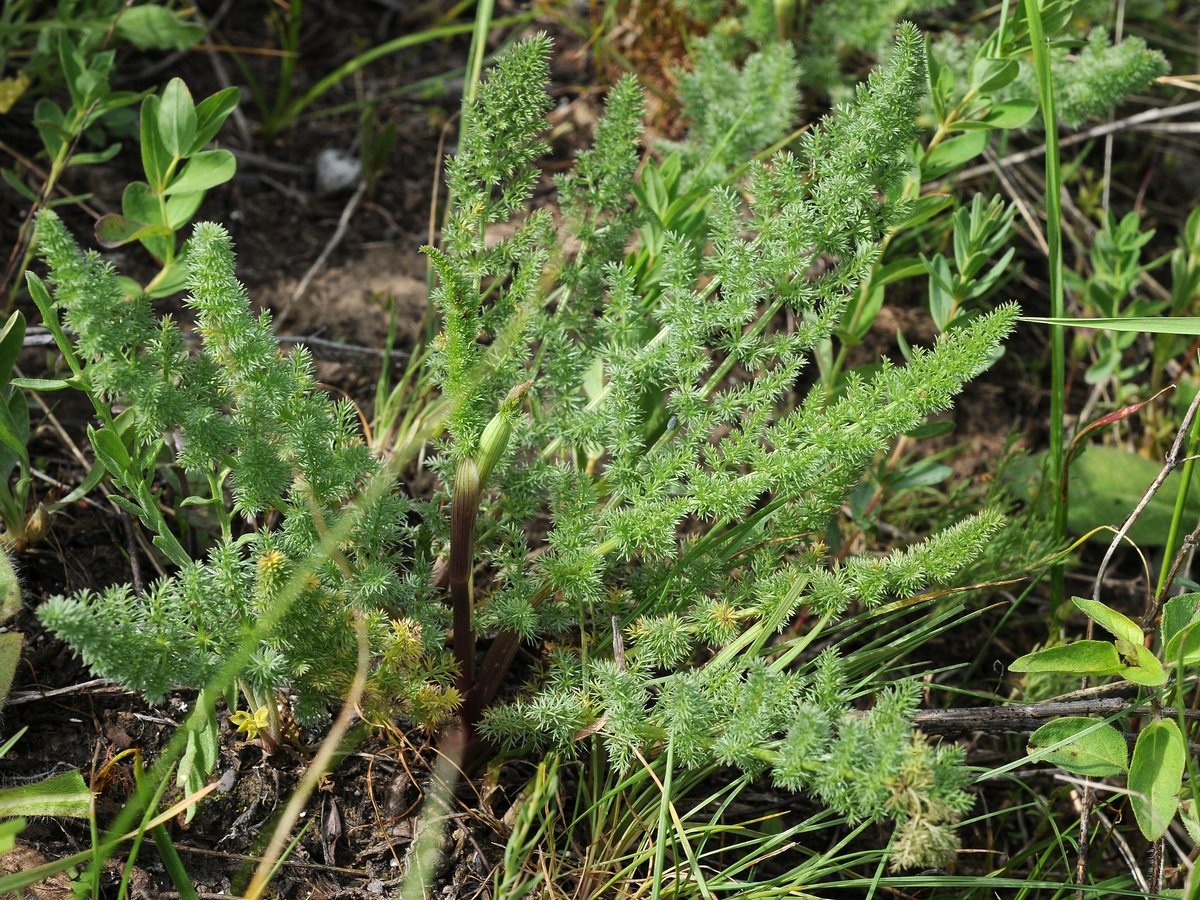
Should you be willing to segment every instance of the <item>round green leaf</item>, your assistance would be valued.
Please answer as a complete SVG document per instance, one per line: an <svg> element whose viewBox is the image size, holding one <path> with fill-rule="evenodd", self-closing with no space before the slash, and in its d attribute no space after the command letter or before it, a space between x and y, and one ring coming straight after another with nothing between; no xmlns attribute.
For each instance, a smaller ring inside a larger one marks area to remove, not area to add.
<svg viewBox="0 0 1200 900"><path fill-rule="evenodd" d="M1063 717L1038 728L1029 739L1028 750L1030 754L1040 754L1040 758L1072 773L1092 777L1107 777L1119 774L1126 770L1129 756L1125 738L1118 730L1108 725L1098 727L1100 720L1083 717Z"/></svg>
<svg viewBox="0 0 1200 900"><path fill-rule="evenodd" d="M1062 672L1079 675L1106 675L1119 673L1124 668L1114 645L1109 642L1085 640L1062 646L1048 648L1020 657L1009 666L1011 672Z"/></svg>
<svg viewBox="0 0 1200 900"><path fill-rule="evenodd" d="M1175 721L1164 719L1152 723L1144 729L1138 737L1130 766L1128 783L1133 809L1140 829L1147 840L1156 840L1166 832L1179 804L1179 792L1185 765L1186 743Z"/></svg>

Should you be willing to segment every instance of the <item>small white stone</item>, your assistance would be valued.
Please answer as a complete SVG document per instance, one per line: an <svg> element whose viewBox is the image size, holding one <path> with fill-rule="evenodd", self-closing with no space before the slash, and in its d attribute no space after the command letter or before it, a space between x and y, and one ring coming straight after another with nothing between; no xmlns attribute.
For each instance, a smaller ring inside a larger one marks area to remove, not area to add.
<svg viewBox="0 0 1200 900"><path fill-rule="evenodd" d="M315 164L316 182L316 192L319 197L327 197L355 186L361 177L362 165L358 157L338 148L327 148L319 153Z"/></svg>

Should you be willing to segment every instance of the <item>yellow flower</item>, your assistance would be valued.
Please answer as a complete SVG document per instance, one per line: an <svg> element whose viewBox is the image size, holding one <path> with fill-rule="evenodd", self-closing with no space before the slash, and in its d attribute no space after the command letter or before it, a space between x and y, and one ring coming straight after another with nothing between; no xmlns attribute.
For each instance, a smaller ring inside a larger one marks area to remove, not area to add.
<svg viewBox="0 0 1200 900"><path fill-rule="evenodd" d="M246 734L249 740L254 740L260 732L266 729L269 723L269 712L267 706L263 705L253 713L243 710L237 710L231 716L231 721L236 727L238 732Z"/></svg>

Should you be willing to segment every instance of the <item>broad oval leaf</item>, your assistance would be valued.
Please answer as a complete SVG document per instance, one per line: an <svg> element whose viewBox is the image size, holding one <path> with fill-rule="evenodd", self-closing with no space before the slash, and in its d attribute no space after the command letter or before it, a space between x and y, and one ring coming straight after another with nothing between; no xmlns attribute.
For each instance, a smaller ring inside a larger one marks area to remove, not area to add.
<svg viewBox="0 0 1200 900"><path fill-rule="evenodd" d="M1160 633L1161 638L1168 646L1172 639L1186 628L1200 621L1200 593L1192 592L1179 595L1171 598L1164 603Z"/></svg>
<svg viewBox="0 0 1200 900"><path fill-rule="evenodd" d="M60 816L87 818L90 813L91 794L78 770L71 770L36 782L0 790L0 817L19 815Z"/></svg>
<svg viewBox="0 0 1200 900"><path fill-rule="evenodd" d="M1015 129L1024 127L1036 116L1038 109L1037 102L1030 100L1011 100L994 106L986 114L981 121L993 128L1003 130Z"/></svg>
<svg viewBox="0 0 1200 900"><path fill-rule="evenodd" d="M976 60L971 67L969 76L971 85L979 92L988 92L1002 88L1012 83L1017 77L1019 73L1019 65L1015 59L985 57Z"/></svg>
<svg viewBox="0 0 1200 900"><path fill-rule="evenodd" d="M154 194L150 186L146 182L134 181L126 185L122 195L122 211L125 217L145 223L162 223L162 217L158 195Z"/></svg>
<svg viewBox="0 0 1200 900"><path fill-rule="evenodd" d="M168 195L204 191L231 180L236 172L236 160L228 150L219 149L199 152L189 160L180 174L172 180L163 192Z"/></svg>
<svg viewBox="0 0 1200 900"><path fill-rule="evenodd" d="M159 135L163 148L174 157L181 157L191 146L196 134L197 119L195 106L189 90L183 80L177 77L171 79L163 91L156 119Z"/></svg>
<svg viewBox="0 0 1200 900"><path fill-rule="evenodd" d="M1119 673L1124 667L1114 645L1109 642L1084 640L1065 645L1048 648L1020 657L1008 666L1011 672L1063 672L1080 675L1106 675Z"/></svg>
<svg viewBox="0 0 1200 900"><path fill-rule="evenodd" d="M941 177L982 153L988 144L989 134L985 131L973 131L942 142L926 155L921 163L922 180L928 181Z"/></svg>
<svg viewBox="0 0 1200 900"><path fill-rule="evenodd" d="M1143 644L1144 634L1141 628L1129 618L1098 601L1078 597L1074 597L1071 602L1091 619L1116 637L1123 639L1132 644Z"/></svg>
<svg viewBox="0 0 1200 900"><path fill-rule="evenodd" d="M203 40L207 32L203 26L184 21L177 12L157 4L144 4L125 8L116 20L115 27L116 34L141 49L184 50Z"/></svg>
<svg viewBox="0 0 1200 900"><path fill-rule="evenodd" d="M1143 729L1136 742L1130 766L1128 782L1133 809L1140 829L1147 840L1157 840L1165 833L1177 810L1185 763L1186 744L1175 720L1163 719L1152 723Z"/></svg>
<svg viewBox="0 0 1200 900"><path fill-rule="evenodd" d="M97 221L94 229L97 242L106 249L111 249L149 237L170 235L170 230L163 224L149 224L117 214L107 214Z"/></svg>
<svg viewBox="0 0 1200 900"><path fill-rule="evenodd" d="M1028 750L1030 754L1040 753L1040 758L1072 773L1092 777L1108 777L1127 771L1129 753L1124 736L1112 726L1100 724L1100 720L1083 717L1063 717L1038 728L1029 739Z"/></svg>
<svg viewBox="0 0 1200 900"><path fill-rule="evenodd" d="M1200 662L1200 629L1195 622L1183 629L1173 634L1166 644L1163 655L1166 666L1189 666Z"/></svg>

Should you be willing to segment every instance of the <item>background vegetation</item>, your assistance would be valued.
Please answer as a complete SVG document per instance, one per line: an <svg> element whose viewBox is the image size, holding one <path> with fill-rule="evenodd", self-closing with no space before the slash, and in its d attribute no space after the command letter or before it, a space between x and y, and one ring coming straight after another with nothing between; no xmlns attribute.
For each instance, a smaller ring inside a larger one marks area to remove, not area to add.
<svg viewBox="0 0 1200 900"><path fill-rule="evenodd" d="M0 335L0 512L15 574L0 571L0 894L57 887L81 897L263 895L523 897L1024 896L1192 896L1200 827L1193 760L1200 591L1190 572L1200 507L1190 489L1198 447L1200 235L1194 144L1200 11L1166 0L969 3L721 2L343 7L306 3L15 2L0 13L5 325ZM379 292L321 285L383 244L392 270Z"/></svg>

